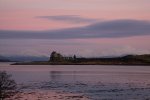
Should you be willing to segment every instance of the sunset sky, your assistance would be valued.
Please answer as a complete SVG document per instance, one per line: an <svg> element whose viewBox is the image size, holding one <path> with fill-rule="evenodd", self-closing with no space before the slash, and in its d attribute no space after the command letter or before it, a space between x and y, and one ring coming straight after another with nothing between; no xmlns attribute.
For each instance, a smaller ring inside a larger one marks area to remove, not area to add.
<svg viewBox="0 0 150 100"><path fill-rule="evenodd" d="M0 55L19 55L48 56L54 50L67 55L77 54L79 56L93 57L102 56L118 56L128 54L143 54L150 53L150 0L0 0Z"/></svg>

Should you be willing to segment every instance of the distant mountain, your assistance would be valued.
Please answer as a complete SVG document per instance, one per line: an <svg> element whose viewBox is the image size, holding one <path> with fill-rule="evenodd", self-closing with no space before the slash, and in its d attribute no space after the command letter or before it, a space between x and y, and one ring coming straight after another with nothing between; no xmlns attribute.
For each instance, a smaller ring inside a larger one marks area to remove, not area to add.
<svg viewBox="0 0 150 100"><path fill-rule="evenodd" d="M3 56L0 56L0 62L9 62L10 60Z"/></svg>
<svg viewBox="0 0 150 100"><path fill-rule="evenodd" d="M19 62L30 61L48 61L49 59L49 57L43 56L9 56L3 57L5 56L0 56L0 61L6 60L14 62L13 61L17 62L15 61ZM4 58L5 58L5 59L4 60Z"/></svg>

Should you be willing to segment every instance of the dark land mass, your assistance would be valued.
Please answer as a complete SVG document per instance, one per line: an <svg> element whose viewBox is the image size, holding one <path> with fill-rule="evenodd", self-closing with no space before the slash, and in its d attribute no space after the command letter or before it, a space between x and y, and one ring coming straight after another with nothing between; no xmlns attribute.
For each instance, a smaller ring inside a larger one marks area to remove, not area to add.
<svg viewBox="0 0 150 100"><path fill-rule="evenodd" d="M41 61L25 62L20 62L12 64L14 65L150 65L150 54L138 55L129 55L121 57L117 57L103 58L78 58L74 55L73 57L64 57L60 54L55 52L52 52L50 57L49 61Z"/></svg>

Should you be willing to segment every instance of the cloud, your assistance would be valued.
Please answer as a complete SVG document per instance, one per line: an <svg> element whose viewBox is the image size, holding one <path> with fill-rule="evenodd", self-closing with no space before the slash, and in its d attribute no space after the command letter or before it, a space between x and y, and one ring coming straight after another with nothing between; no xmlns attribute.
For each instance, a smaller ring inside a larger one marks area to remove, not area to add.
<svg viewBox="0 0 150 100"><path fill-rule="evenodd" d="M36 18L48 19L49 20L61 21L71 23L92 23L98 21L97 19L93 19L85 18L75 15L60 15L58 16L37 16Z"/></svg>
<svg viewBox="0 0 150 100"><path fill-rule="evenodd" d="M18 39L19 38L36 39L71 39L94 38L109 38L126 37L137 36L146 35L150 35L150 21L136 20L114 20L110 21L106 21L92 24L87 26L74 28L62 29L57 30L41 31L22 31L0 30L0 39L9 38L14 39L12 38Z"/></svg>

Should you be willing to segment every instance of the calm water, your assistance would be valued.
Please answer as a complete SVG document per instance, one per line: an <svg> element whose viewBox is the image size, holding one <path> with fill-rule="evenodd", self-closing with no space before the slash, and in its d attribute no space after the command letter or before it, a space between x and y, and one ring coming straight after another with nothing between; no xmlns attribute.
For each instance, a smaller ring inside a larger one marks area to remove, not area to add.
<svg viewBox="0 0 150 100"><path fill-rule="evenodd" d="M4 70L11 74L12 74L13 78L18 84L22 83L26 84L31 83L38 83L42 84L41 87L47 89L60 89L66 91L82 93L89 96L90 96L92 100L94 97L94 100L98 99L101 97L103 99L108 99L112 98L116 100L116 97L118 100L123 98L126 99L132 99L136 97L137 99L144 100L150 97L149 92L150 94L150 66L118 66L88 65L36 65L9 65L9 63L0 63L0 70L2 71ZM133 92L132 88L133 89L134 87L135 91ZM139 93L139 97L137 96Z"/></svg>

